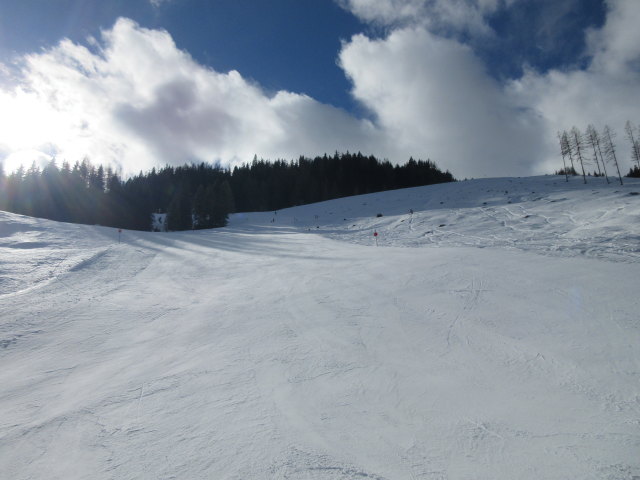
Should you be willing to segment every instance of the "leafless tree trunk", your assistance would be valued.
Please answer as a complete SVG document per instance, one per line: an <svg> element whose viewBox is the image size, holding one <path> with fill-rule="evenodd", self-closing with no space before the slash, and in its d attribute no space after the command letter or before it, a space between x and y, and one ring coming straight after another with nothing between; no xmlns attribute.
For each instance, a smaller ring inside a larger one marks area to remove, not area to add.
<svg viewBox="0 0 640 480"><path fill-rule="evenodd" d="M565 158L568 152L565 146L566 132L564 132L561 135L559 131L557 134L560 145L561 152L563 163L563 170L566 178L566 182L568 182L568 173Z"/></svg>
<svg viewBox="0 0 640 480"><path fill-rule="evenodd" d="M613 142L613 138L615 137L615 131L614 133L607 124L604 128L602 137L605 154L605 158L609 161L613 162L617 170L619 178L620 184L623 185L623 182L618 163Z"/></svg>
<svg viewBox="0 0 640 480"><path fill-rule="evenodd" d="M580 163L582 171L584 183L587 183L585 170L584 165L583 152L585 148L584 138L581 132L574 126L571 131L571 148L576 155Z"/></svg>
<svg viewBox="0 0 640 480"><path fill-rule="evenodd" d="M562 136L563 148L569 156L571 165L572 173L572 175L576 173L573 159L573 155L569 134L565 131L563 131Z"/></svg>
<svg viewBox="0 0 640 480"><path fill-rule="evenodd" d="M630 141L632 145L632 160L637 163L638 168L640 168L640 145L639 141L635 139L634 132L635 128L630 121L626 121L625 130L627 137Z"/></svg>
<svg viewBox="0 0 640 480"><path fill-rule="evenodd" d="M599 175L602 176L602 172L600 168L600 163L598 159L598 151L600 151L600 158L604 170L604 174L606 178L607 183L610 183L608 177L606 170L605 162L600 149L600 140L599 135L597 131L593 125L589 125L587 128L587 143L593 148L594 154L594 158L598 167Z"/></svg>

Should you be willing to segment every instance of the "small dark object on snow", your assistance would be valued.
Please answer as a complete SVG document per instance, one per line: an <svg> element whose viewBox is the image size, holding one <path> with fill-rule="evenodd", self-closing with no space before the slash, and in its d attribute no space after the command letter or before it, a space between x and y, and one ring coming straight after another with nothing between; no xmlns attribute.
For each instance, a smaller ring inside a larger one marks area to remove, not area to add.
<svg viewBox="0 0 640 480"><path fill-rule="evenodd" d="M382 217L383 217L383 214L382 213L378 213L376 216L377 218Z"/></svg>
<svg viewBox="0 0 640 480"><path fill-rule="evenodd" d="M633 196L640 195L640 192L629 192L629 195Z"/></svg>
<svg viewBox="0 0 640 480"><path fill-rule="evenodd" d="M439 227L444 227L447 225L445 224L440 224Z"/></svg>
<svg viewBox="0 0 640 480"><path fill-rule="evenodd" d="M483 205L487 205L487 202L483 202Z"/></svg>
<svg viewBox="0 0 640 480"><path fill-rule="evenodd" d="M441 205L445 203L441 201L440 203Z"/></svg>
<svg viewBox="0 0 640 480"><path fill-rule="evenodd" d="M525 219L530 217L530 215L525 215L524 217Z"/></svg>

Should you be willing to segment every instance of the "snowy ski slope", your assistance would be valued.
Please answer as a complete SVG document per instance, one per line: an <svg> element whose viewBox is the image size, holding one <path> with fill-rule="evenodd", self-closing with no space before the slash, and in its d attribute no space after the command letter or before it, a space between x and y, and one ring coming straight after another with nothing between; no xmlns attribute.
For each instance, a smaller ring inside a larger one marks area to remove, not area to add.
<svg viewBox="0 0 640 480"><path fill-rule="evenodd" d="M640 182L629 180L622 186L592 178L588 184L549 175L545 177L476 180L352 197L274 212L235 214L226 229L173 233L124 232L120 245L115 229L57 223L0 212L0 479L487 479L636 479L640 477L640 199Z"/></svg>

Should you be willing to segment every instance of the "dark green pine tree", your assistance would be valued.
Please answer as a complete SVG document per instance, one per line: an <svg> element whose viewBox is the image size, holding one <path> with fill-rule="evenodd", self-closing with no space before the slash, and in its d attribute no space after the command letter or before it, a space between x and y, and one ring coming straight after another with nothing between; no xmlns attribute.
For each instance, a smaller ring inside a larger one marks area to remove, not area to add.
<svg viewBox="0 0 640 480"><path fill-rule="evenodd" d="M226 224L227 213L223 209L220 192L221 191L220 184L216 182L216 184L207 186L206 199L210 215L210 220L209 227L215 228L225 226Z"/></svg>
<svg viewBox="0 0 640 480"><path fill-rule="evenodd" d="M174 195L169 206L167 214L167 227L169 231L187 230L192 228L193 224L192 219L192 211L191 204L186 186L182 185L177 190Z"/></svg>
<svg viewBox="0 0 640 480"><path fill-rule="evenodd" d="M43 190L42 195L46 197L46 202L41 212L43 217L55 220L63 220L62 209L64 192L62 186L62 182L61 175L56 163L55 158L52 158L50 162L43 169L41 177L41 182Z"/></svg>
<svg viewBox="0 0 640 480"><path fill-rule="evenodd" d="M235 212L235 205L233 193L229 181L225 178L221 183L219 188L218 199L220 203L220 209L224 214L224 225L226 225L229 214Z"/></svg>
<svg viewBox="0 0 640 480"><path fill-rule="evenodd" d="M194 228L199 229L210 228L210 219L211 215L207 205L206 191L201 183L195 193L193 201L193 212Z"/></svg>
<svg viewBox="0 0 640 480"><path fill-rule="evenodd" d="M118 174L108 167L105 184L106 191L100 214L102 220L100 224L113 227L122 227L127 226L126 217L126 213L128 210L125 200L123 184Z"/></svg>

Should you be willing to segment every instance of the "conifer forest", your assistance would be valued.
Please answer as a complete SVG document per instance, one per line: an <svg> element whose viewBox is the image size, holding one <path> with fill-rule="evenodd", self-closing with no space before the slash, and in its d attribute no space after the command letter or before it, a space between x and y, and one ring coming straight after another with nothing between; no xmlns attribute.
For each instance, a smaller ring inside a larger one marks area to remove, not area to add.
<svg viewBox="0 0 640 480"><path fill-rule="evenodd" d="M7 175L0 169L0 210L66 222L92 224L139 230L150 230L152 213L166 213L166 226L171 231L219 227L225 225L229 213L245 211L268 211L354 195L454 181L453 175L447 171L443 172L431 161L409 159L404 165L395 165L364 154L336 153L332 156L302 157L294 161L277 160L273 162L254 157L253 161L231 169L205 163L166 167L137 174L126 179L109 167L95 166L87 159L72 165L65 161L59 166L54 158L41 170L35 163L28 169L21 168Z"/></svg>

